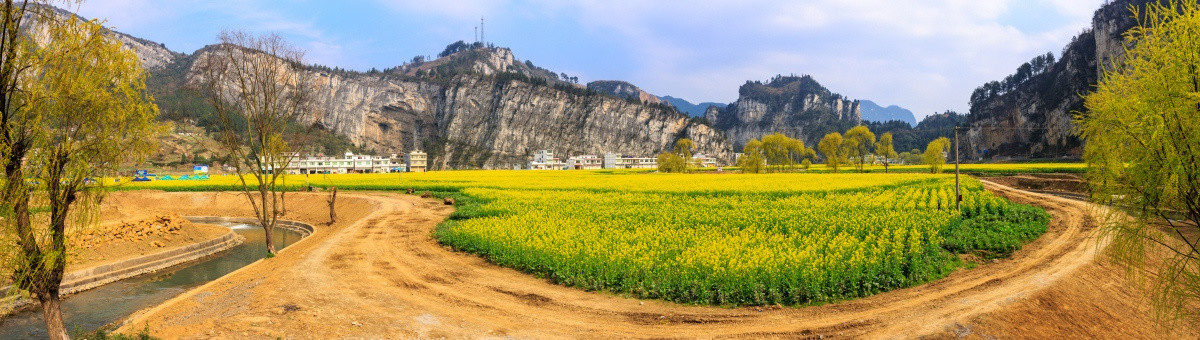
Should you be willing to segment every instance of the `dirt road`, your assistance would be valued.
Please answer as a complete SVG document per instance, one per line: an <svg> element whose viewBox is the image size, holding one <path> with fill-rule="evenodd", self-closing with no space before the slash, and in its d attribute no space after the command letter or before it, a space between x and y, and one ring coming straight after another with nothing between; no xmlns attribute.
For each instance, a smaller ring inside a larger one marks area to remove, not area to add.
<svg viewBox="0 0 1200 340"><path fill-rule="evenodd" d="M771 306L739 308L687 306L652 300L641 300L559 286L519 272L492 265L473 255L453 252L432 241L429 231L453 210L434 201L390 193L340 194L342 223L319 227L314 234L272 259L261 261L136 316L120 331L129 332L146 326L163 338L333 338L350 337L389 338L434 337L469 338L508 336L538 338L738 338L853 337L886 338L990 336L1013 337L1158 337L1150 327L1136 291L1127 287L1111 269L1094 262L1098 249L1086 203L1021 191L986 182L990 189L1016 200L1044 206L1053 217L1048 232L1009 259L958 272L933 283L841 303L801 308ZM218 194L153 194L167 197L182 214L245 215L236 203L226 205ZM321 196L296 194L294 219L321 224ZM1180 331L1195 338L1195 329Z"/></svg>

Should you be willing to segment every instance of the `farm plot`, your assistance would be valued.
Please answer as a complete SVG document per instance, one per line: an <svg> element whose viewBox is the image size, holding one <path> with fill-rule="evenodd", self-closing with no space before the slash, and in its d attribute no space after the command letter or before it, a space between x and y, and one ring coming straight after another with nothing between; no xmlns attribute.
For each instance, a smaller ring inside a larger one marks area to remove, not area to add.
<svg viewBox="0 0 1200 340"><path fill-rule="evenodd" d="M965 264L956 254L971 254L984 258L1003 257L1044 232L1049 218L1041 209L1010 203L984 190L978 181L966 180L962 211L955 210L953 179L949 176L858 174L828 175L723 176L646 174L632 177L650 180L645 187L629 186L628 178L606 183L601 176L575 188L552 185L522 187L517 184L462 188L458 195L468 203L434 232L438 240L457 249L481 255L495 263L545 277L560 284L678 302L722 305L809 304L859 297L934 280ZM701 181L708 178L736 178L720 185Z"/></svg>

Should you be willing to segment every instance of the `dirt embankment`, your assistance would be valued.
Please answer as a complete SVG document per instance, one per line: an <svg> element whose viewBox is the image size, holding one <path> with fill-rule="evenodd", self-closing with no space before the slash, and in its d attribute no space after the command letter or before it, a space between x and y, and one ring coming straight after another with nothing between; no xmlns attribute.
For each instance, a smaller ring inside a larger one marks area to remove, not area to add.
<svg viewBox="0 0 1200 340"><path fill-rule="evenodd" d="M538 338L803 338L832 337L901 338L922 337L1117 338L1197 337L1196 329L1177 329L1174 334L1162 335L1150 323L1143 294L1127 285L1116 269L1095 261L1100 248L1094 237L1093 207L1081 202L986 183L989 188L1014 200L1044 206L1053 217L1048 232L1009 259L958 272L932 283L845 302L802 308L772 306L736 308L682 305L652 300L641 300L559 286L513 270L494 266L474 255L452 252L430 239L430 230L453 211L439 202L395 194L370 193L342 194L339 198L340 223L327 226L323 194L297 194L289 218L317 225L316 233L271 259L258 262L133 317L122 331L129 332L149 325L152 332L165 338L245 338L436 337L471 338L504 336ZM129 198L150 202L169 202L181 214L246 216L246 205L226 194L127 193Z"/></svg>
<svg viewBox="0 0 1200 340"><path fill-rule="evenodd" d="M1089 193L1088 184L1080 174L1024 174L1020 175L988 177L983 179L993 182L1018 189L1037 192L1055 194L1069 197L1086 198Z"/></svg>
<svg viewBox="0 0 1200 340"><path fill-rule="evenodd" d="M229 228L220 226L203 224L194 224L176 214L168 213L161 213L145 217L107 223L80 231L70 238L71 242L69 248L73 252L69 258L68 271L75 270L178 248L219 237L230 232Z"/></svg>

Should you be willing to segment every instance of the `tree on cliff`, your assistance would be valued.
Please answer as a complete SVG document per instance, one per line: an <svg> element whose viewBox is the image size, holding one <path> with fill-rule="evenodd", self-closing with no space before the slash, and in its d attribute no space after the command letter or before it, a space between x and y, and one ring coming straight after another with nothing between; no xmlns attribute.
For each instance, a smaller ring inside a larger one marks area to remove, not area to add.
<svg viewBox="0 0 1200 340"><path fill-rule="evenodd" d="M818 149L824 156L827 167L834 173L837 173L841 165L845 160L847 153L844 144L844 140L841 134L836 132L832 132L824 136L818 145Z"/></svg>
<svg viewBox="0 0 1200 340"><path fill-rule="evenodd" d="M921 157L922 163L926 164L930 166L930 172L934 174L940 173L943 165L946 163L946 153L950 150L951 144L948 138L944 137L939 137L929 143Z"/></svg>
<svg viewBox="0 0 1200 340"><path fill-rule="evenodd" d="M212 104L219 119L221 128L217 137L238 175L240 186L265 234L265 245L270 256L276 253L271 233L284 212L285 187L281 181L289 165L298 155L294 150L301 150L314 124L303 123L302 118L316 111L314 96L318 88L311 75L302 69L303 52L290 45L279 35L254 36L244 32L226 31L219 34L220 43L209 53L195 63L202 80L197 84Z"/></svg>
<svg viewBox="0 0 1200 340"><path fill-rule="evenodd" d="M1084 98L1088 114L1077 116L1079 130L1086 141L1084 153L1093 200L1118 207L1103 222L1102 229L1111 242L1109 253L1116 262L1127 266L1131 275L1150 278L1146 281L1158 320L1167 326L1180 322L1194 323L1200 315L1200 257L1195 229L1200 223L1200 127L1200 30L1200 6L1194 1L1171 1L1165 5L1153 1L1136 18L1140 24L1127 31L1125 59L1104 73L1096 91Z"/></svg>
<svg viewBox="0 0 1200 340"><path fill-rule="evenodd" d="M146 92L146 75L137 56L118 41L108 39L106 30L96 21L85 22L73 16L61 20L39 4L15 4L8 0L4 5L2 57L0 68L4 101L1 120L4 176L3 209L3 248L14 286L31 294L40 302L49 337L53 339L67 339L62 317L59 291L65 271L68 253L66 248L67 226L80 227L93 223L103 183L94 184L89 180L115 171L118 165L148 152L156 130L154 120L158 110ZM29 14L45 29L41 47L17 31L23 14Z"/></svg>
<svg viewBox="0 0 1200 340"><path fill-rule="evenodd" d="M855 167L859 172L863 172L866 161L870 154L872 148L874 148L876 141L876 136L865 126L860 125L848 130L844 136L844 142L846 145L847 156L855 162Z"/></svg>

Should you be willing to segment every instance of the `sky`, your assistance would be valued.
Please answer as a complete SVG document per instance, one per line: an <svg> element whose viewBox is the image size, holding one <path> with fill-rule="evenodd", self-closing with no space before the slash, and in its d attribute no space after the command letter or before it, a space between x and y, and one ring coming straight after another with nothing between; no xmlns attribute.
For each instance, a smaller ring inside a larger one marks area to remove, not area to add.
<svg viewBox="0 0 1200 340"><path fill-rule="evenodd" d="M883 106L898 105L912 110L918 118L949 109L965 113L970 92L984 82L1001 79L1035 56L1051 51L1057 57L1070 39L1090 26L1092 14L1105 0L814 0L776 1L536 0L297 0L291 1L91 0L70 9L87 18L97 18L121 32L162 43L173 51L189 53L214 42L219 31L230 29L279 34L306 52L306 62L363 71L397 66L417 55L434 56L455 40L472 41L483 17L486 42L512 49L517 58L579 78L581 83L597 80L626 80L653 94L681 97L694 103L736 101L739 87L752 79L765 81L778 74L809 74L832 91L851 98L872 100Z"/></svg>

